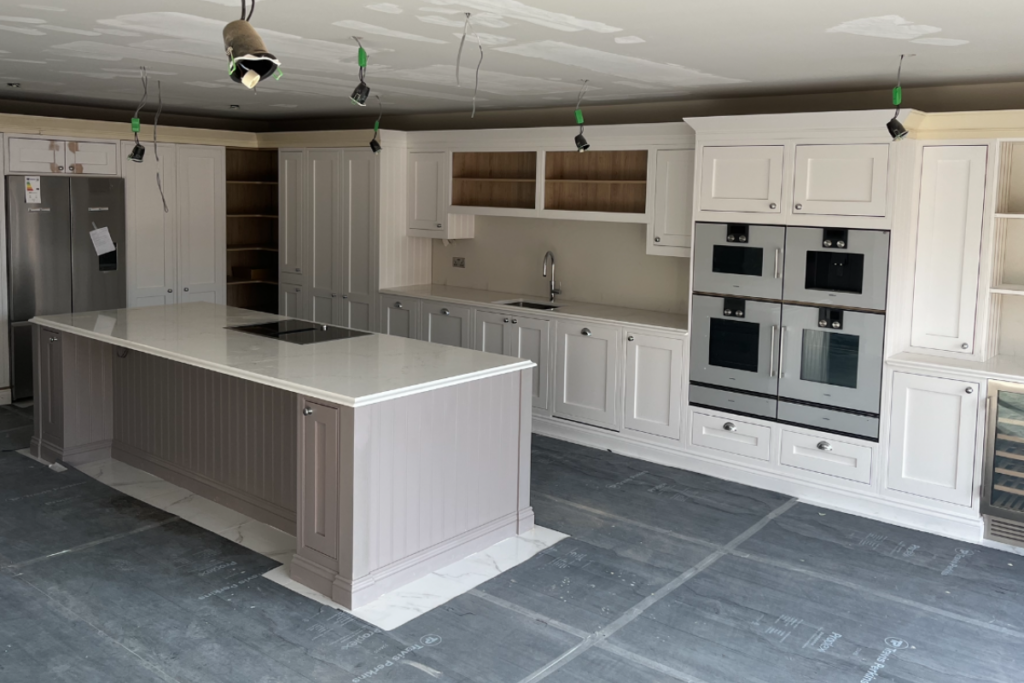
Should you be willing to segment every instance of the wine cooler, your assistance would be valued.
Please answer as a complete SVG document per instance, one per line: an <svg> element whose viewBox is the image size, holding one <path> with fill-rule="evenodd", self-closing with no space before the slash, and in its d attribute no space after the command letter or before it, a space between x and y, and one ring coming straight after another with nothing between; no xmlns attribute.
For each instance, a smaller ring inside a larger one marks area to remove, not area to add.
<svg viewBox="0 0 1024 683"><path fill-rule="evenodd" d="M985 518L985 534L988 539L1017 546L1024 547L1024 385L990 380L988 384L988 420L981 511Z"/></svg>

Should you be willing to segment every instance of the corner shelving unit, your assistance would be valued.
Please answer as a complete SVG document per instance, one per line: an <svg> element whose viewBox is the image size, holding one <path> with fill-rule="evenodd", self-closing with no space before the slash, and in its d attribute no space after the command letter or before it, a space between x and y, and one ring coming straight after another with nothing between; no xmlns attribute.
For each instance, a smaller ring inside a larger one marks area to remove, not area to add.
<svg viewBox="0 0 1024 683"><path fill-rule="evenodd" d="M227 192L227 305L272 313L278 313L278 159L277 150L230 149L226 150Z"/></svg>
<svg viewBox="0 0 1024 683"><path fill-rule="evenodd" d="M547 152L545 163L545 209L550 210L607 212L629 214L642 214L646 212L647 190L648 152L644 150L621 151Z"/></svg>
<svg viewBox="0 0 1024 683"><path fill-rule="evenodd" d="M537 152L455 152L452 159L452 205L503 208L534 209L536 205Z"/></svg>

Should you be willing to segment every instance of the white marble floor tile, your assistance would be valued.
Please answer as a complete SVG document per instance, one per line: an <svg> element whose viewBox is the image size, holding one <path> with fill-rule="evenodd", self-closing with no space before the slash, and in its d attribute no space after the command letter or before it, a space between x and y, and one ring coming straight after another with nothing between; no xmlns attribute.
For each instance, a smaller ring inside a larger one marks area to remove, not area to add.
<svg viewBox="0 0 1024 683"><path fill-rule="evenodd" d="M139 483L162 481L157 477L125 463L111 459L106 459L75 466L78 470L114 488L120 488L124 486Z"/></svg>
<svg viewBox="0 0 1024 683"><path fill-rule="evenodd" d="M216 532L220 535L242 546L261 554L281 561L281 557L290 559L297 547L296 537L276 528L253 519L249 519L241 524Z"/></svg>

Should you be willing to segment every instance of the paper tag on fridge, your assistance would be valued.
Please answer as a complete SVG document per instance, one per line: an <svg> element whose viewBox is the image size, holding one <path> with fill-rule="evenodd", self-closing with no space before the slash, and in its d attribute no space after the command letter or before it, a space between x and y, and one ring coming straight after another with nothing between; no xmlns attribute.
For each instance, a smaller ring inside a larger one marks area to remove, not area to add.
<svg viewBox="0 0 1024 683"><path fill-rule="evenodd" d="M98 256L115 251L116 247L112 240L111 236L107 227L91 230L89 234L95 249Z"/></svg>
<svg viewBox="0 0 1024 683"><path fill-rule="evenodd" d="M41 185L39 176L25 176L25 186L26 204L41 204Z"/></svg>

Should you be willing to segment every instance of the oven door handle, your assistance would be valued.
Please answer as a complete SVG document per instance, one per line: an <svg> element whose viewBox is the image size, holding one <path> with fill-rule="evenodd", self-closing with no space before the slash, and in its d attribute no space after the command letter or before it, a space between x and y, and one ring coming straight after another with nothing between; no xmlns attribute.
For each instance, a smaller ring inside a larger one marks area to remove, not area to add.
<svg viewBox="0 0 1024 683"><path fill-rule="evenodd" d="M769 365L770 371L770 377L775 377L775 353L776 337L778 330L778 326L772 324L771 328L770 351Z"/></svg>
<svg viewBox="0 0 1024 683"><path fill-rule="evenodd" d="M781 380L783 372L784 354L785 327L780 325L779 346L779 354L778 373Z"/></svg>
<svg viewBox="0 0 1024 683"><path fill-rule="evenodd" d="M775 279L780 279L781 277L780 265L781 257L781 249L777 248L775 251Z"/></svg>

